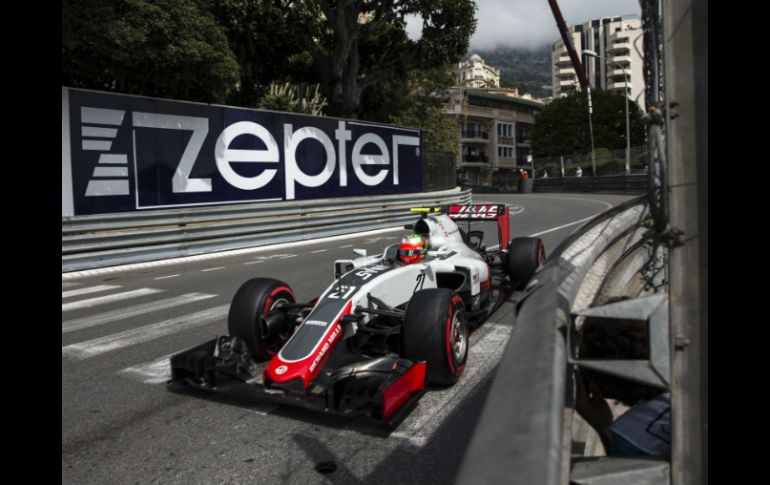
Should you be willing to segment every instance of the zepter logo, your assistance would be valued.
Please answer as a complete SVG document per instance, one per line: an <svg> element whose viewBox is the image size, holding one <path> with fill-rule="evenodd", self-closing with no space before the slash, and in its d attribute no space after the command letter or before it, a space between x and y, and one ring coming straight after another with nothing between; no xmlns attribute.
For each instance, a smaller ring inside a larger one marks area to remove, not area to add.
<svg viewBox="0 0 770 485"><path fill-rule="evenodd" d="M275 371L276 374L280 375L284 373L288 370L288 367L286 365L282 365L278 367L277 367Z"/></svg>

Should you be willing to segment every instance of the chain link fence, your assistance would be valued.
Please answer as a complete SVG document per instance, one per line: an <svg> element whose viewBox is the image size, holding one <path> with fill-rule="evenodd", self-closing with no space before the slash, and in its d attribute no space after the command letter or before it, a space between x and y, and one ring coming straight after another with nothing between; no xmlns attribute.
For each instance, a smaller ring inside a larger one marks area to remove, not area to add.
<svg viewBox="0 0 770 485"><path fill-rule="evenodd" d="M450 152L434 151L426 150L423 159L423 181L422 186L424 192L455 188L456 184L456 159L454 154Z"/></svg>

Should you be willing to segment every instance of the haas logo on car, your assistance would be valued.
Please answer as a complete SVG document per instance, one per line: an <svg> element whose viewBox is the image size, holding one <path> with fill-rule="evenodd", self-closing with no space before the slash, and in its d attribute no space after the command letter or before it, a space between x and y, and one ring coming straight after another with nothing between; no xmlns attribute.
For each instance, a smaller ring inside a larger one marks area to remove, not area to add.
<svg viewBox="0 0 770 485"><path fill-rule="evenodd" d="M453 219L459 219L463 220L470 219L491 219L493 220L497 218L499 214L499 205L464 205L462 206L451 206L450 208L449 217Z"/></svg>

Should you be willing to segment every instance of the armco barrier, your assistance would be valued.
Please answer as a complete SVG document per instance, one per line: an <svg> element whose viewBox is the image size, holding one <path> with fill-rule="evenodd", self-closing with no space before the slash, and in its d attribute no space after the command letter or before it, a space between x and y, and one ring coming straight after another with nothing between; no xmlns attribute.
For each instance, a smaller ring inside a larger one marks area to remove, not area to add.
<svg viewBox="0 0 770 485"><path fill-rule="evenodd" d="M630 174L628 175L619 175L592 177L567 177L539 178L534 180L534 192L598 192L625 193L629 194L634 193L643 193L647 191L648 177L646 174Z"/></svg>
<svg viewBox="0 0 770 485"><path fill-rule="evenodd" d="M464 458L456 484L467 485L480 483L513 484L565 485L569 483L616 483L605 476L603 481L574 481L576 470L585 471L583 464L571 464L571 415L567 406L567 352L565 334L578 290L597 259L623 236L636 232L646 210L641 198L635 198L596 217L567 239L557 248L524 291L517 322L500 363L474 434ZM624 467L633 469L638 479L657 474L662 476L668 474L668 463L641 459L641 464L628 460L609 464L619 470ZM600 460L587 465L601 468ZM634 480L628 483L654 483Z"/></svg>
<svg viewBox="0 0 770 485"><path fill-rule="evenodd" d="M68 271L148 261L285 242L305 240L334 235L392 227L411 221L415 216L408 211L409 207L468 203L472 192L456 188L451 190L413 194L337 199L232 205L158 210L142 212L70 217L62 217L62 271Z"/></svg>
<svg viewBox="0 0 770 485"><path fill-rule="evenodd" d="M628 175L619 175L595 177L558 177L527 179L532 185L532 191L536 193L550 192L597 193L610 193L641 194L647 192L648 178L647 174L632 174ZM521 193L521 190L508 190L502 187L490 186L478 186L464 185L475 193Z"/></svg>

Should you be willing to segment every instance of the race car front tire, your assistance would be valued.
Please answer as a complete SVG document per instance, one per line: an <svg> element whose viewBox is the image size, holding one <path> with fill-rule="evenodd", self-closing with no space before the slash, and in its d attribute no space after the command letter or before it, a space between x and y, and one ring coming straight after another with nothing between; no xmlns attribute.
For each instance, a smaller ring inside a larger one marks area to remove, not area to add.
<svg viewBox="0 0 770 485"><path fill-rule="evenodd" d="M277 308L280 302L295 303L295 298L293 292L287 284L278 280L265 278L254 278L243 283L234 296L228 313L228 330L231 336L237 337L245 341L253 357L258 361L271 359L282 347L291 335L294 327L291 323L280 319L284 316L279 311L271 316L278 321L274 320L273 331L268 331L266 324L261 318Z"/></svg>
<svg viewBox="0 0 770 485"><path fill-rule="evenodd" d="M404 352L404 357L417 361L425 361L427 365L427 383L439 385L450 385L456 382L463 372L467 357L469 337L468 327L464 313L464 305L460 296L449 289L440 288L422 290L415 293L410 300L407 309L402 331Z"/></svg>
<svg viewBox="0 0 770 485"><path fill-rule="evenodd" d="M512 239L509 246L507 262L507 268L510 279L513 285L515 290L522 290L526 286L537 269L542 265L546 255L543 243L540 238L526 237Z"/></svg>

